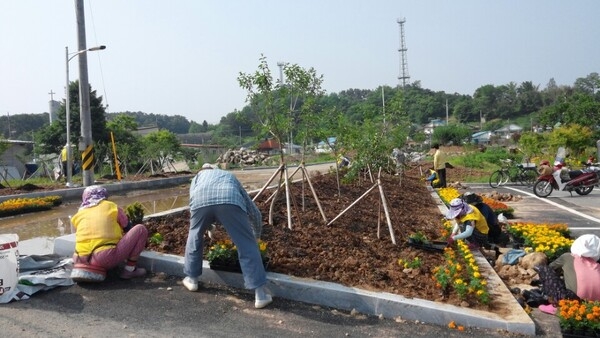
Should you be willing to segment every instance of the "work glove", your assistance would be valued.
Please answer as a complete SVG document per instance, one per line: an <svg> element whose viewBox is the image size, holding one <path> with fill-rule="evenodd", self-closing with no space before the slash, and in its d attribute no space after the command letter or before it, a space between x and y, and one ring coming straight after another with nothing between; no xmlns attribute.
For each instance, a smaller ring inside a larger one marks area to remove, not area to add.
<svg viewBox="0 0 600 338"><path fill-rule="evenodd" d="M455 241L452 236L450 236L447 241L447 246L451 246L453 245Z"/></svg>

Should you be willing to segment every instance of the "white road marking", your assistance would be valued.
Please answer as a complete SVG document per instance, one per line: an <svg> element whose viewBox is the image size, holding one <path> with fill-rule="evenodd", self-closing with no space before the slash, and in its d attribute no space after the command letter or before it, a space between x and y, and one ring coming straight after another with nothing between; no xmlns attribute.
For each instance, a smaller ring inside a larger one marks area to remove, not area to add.
<svg viewBox="0 0 600 338"><path fill-rule="evenodd" d="M564 210L568 212L579 216L589 220L600 224L600 219L587 215L568 207L561 205L546 198L541 198L532 193L527 192L514 188L506 186L502 186L504 188L519 192L535 198L549 204ZM569 227L569 229L576 230L587 230L592 229L599 230L596 228L573 228Z"/></svg>

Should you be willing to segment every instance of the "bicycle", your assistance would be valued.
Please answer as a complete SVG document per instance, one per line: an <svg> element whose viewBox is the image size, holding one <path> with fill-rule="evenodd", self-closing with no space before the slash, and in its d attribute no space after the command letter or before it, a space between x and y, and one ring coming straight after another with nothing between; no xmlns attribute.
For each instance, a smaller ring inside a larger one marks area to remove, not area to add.
<svg viewBox="0 0 600 338"><path fill-rule="evenodd" d="M501 160L501 168L493 172L490 176L489 180L489 184L493 189L506 184L509 182L519 183L528 186L533 186L538 177L538 173L535 164L525 163L527 164L517 163L509 158L505 160Z"/></svg>

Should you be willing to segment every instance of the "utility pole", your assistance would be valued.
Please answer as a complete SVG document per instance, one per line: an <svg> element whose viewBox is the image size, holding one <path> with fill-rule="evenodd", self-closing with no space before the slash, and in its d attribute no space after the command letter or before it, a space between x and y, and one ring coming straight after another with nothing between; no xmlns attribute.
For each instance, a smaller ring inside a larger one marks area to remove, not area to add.
<svg viewBox="0 0 600 338"><path fill-rule="evenodd" d="M446 99L446 126L450 125L449 124L449 112L448 103L448 99Z"/></svg>
<svg viewBox="0 0 600 338"><path fill-rule="evenodd" d="M88 186L93 185L95 181L94 176L94 160L93 144L91 122L90 94L89 86L87 60L87 53L83 52L78 56L79 64L79 85L80 107L81 137L79 144L79 150L82 151L82 161L83 185ZM77 31L78 43L78 50L82 51L87 49L86 44L85 18L84 13L84 5L83 0L75 0L76 10Z"/></svg>

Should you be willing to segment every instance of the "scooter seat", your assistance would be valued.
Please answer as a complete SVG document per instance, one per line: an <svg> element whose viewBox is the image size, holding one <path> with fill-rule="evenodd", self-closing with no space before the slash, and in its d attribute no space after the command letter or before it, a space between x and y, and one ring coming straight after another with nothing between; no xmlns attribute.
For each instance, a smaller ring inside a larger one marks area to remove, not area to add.
<svg viewBox="0 0 600 338"><path fill-rule="evenodd" d="M570 179L574 179L583 174L583 171L581 170L572 170L574 171L569 171L569 175Z"/></svg>

